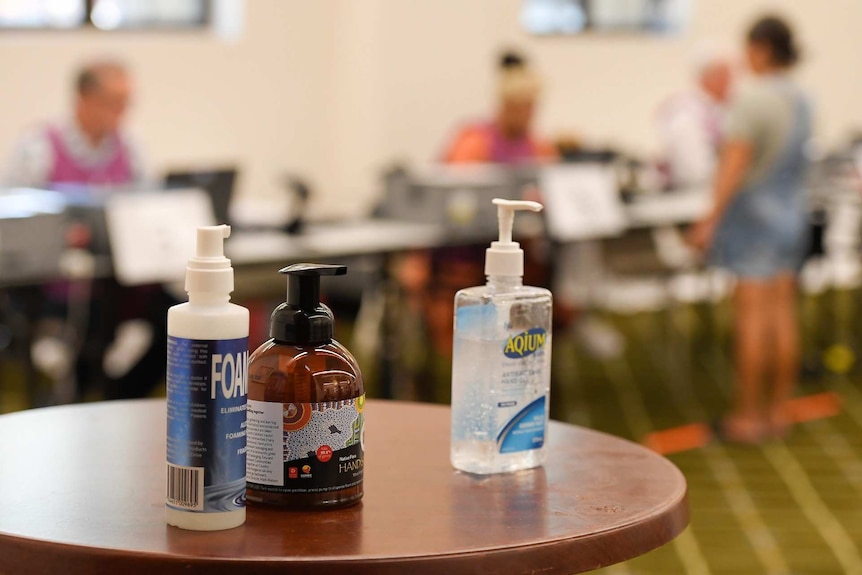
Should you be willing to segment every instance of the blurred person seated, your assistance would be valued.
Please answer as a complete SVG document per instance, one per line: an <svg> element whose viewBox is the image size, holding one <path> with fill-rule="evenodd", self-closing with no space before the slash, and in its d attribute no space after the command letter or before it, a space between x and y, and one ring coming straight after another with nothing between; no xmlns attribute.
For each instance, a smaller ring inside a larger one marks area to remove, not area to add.
<svg viewBox="0 0 862 575"><path fill-rule="evenodd" d="M731 61L728 55L710 47L704 47L698 52L695 65L696 85L688 91L671 96L661 105L657 115L657 123L663 151L663 156L660 167L665 176L667 188L673 189L708 186L715 172L722 143L727 104L730 97L733 80Z"/></svg>
<svg viewBox="0 0 862 575"><path fill-rule="evenodd" d="M570 135L562 140L563 149L535 135L533 127L536 109L542 92L542 80L520 54L509 51L502 54L499 64L496 114L493 119L475 123L461 129L442 157L450 164L489 163L516 166L550 163L560 160L559 149L570 152L582 148L576 137ZM435 253L432 275L440 293L429 298L429 317L437 319L429 323L437 348L451 347L452 329L452 300L456 290L452 286L467 286L485 284L483 266L485 245L460 249L461 253ZM591 353L605 357L617 356L623 348L622 338L614 329L597 318L585 317L575 322L577 303L557 297L554 307L554 321L557 328L573 327L579 340ZM551 247L543 238L521 238L520 242L525 252L524 284L558 288L560 279L552 268ZM541 192L535 186L524 190L524 198L542 202ZM605 153L585 155L604 157ZM455 263L447 266L447 260Z"/></svg>
<svg viewBox="0 0 862 575"><path fill-rule="evenodd" d="M78 73L75 79L74 115L70 120L48 124L33 130L22 138L13 152L2 179L5 184L34 187L55 187L59 184L124 185L141 182L144 174L141 159L136 146L122 131L122 125L128 110L132 93L131 76L121 63L106 60L85 65Z"/></svg>
<svg viewBox="0 0 862 575"><path fill-rule="evenodd" d="M534 136L532 128L536 105L541 92L541 80L530 68L522 56L513 52L506 52L501 56L499 65L497 110L494 119L470 124L460 130L443 155L443 161L447 163L493 163L510 165L527 164L557 159L556 149L549 143Z"/></svg>
<svg viewBox="0 0 862 575"><path fill-rule="evenodd" d="M451 165L487 163L509 166L534 165L558 160L557 148L550 142L535 136L533 128L536 108L539 102L542 90L542 79L528 64L523 56L513 51L506 51L500 56L498 69L496 114L493 119L470 124L460 130L443 155L443 161ZM463 273L469 273L471 277L463 279L448 277L448 282L466 286L483 284L485 280L483 271L484 251L487 245L472 247L473 257L468 257L463 252L450 258L458 261L458 269ZM532 285L545 285L549 283L546 264L541 257L547 250L532 240L522 240L526 254L525 271L525 282ZM524 190L525 199L542 201L538 190L533 187ZM434 255L441 273L446 275L446 253ZM464 265L466 261L475 261L475 266Z"/></svg>
<svg viewBox="0 0 862 575"><path fill-rule="evenodd" d="M49 356L43 352L52 348L43 344L69 338L70 330L63 323L74 306L87 309L85 326L75 326L81 331L64 343L74 357L77 399L82 399L88 386L95 386L111 399L146 396L164 372L165 312L172 300L159 286L123 287L110 278L91 281L89 296L74 298L67 283L54 283L44 288L39 308L41 338L34 343L33 363L51 373L49 366L39 366L40 358ZM132 78L126 67L118 61L100 60L84 64L75 76L73 114L68 120L43 125L24 135L13 151L2 177L2 185L41 188L91 190L98 188L128 187L143 182L144 174L141 158L137 148L123 130L133 92ZM90 242L90 230L80 224L73 224L66 235L71 248L86 248Z"/></svg>
<svg viewBox="0 0 862 575"><path fill-rule="evenodd" d="M498 65L496 112L493 119L470 124L460 130L443 155L443 162L450 164L470 164L487 163L510 166L533 165L557 160L558 154L553 144L536 136L533 129L536 108L540 100L542 85L541 79L521 54L513 51L506 51L501 54ZM477 246L439 250L432 257L432 283L442 288L443 293L429 299L435 309L429 315L436 318L445 317L447 322L434 321L432 325L439 325L439 347L451 346L452 301L457 286L464 287L484 284L484 255L487 244ZM542 257L547 250L530 239L521 239L526 254L525 269L525 282L532 285L549 285L547 264ZM537 189L525 190L528 199L540 200Z"/></svg>
<svg viewBox="0 0 862 575"><path fill-rule="evenodd" d="M520 54L508 51L500 55L497 83L496 113L492 119L471 123L459 130L442 155L442 162L450 164L474 164L487 163L513 166L528 165L555 160L557 156L554 146L533 135L533 122L541 91L541 80ZM414 252L403 259L401 273L405 277L419 277L428 278L421 285L405 280L399 282L404 289L411 289L415 292L407 295L410 300L422 302L426 324L434 351L438 354L447 357L451 354L453 321L453 300L455 292L460 288L484 284L484 253L487 244L436 249L431 252ZM545 265L531 265L537 250L527 242L522 242L527 253L527 281L533 281L533 276L540 273L543 277L539 285L547 284Z"/></svg>

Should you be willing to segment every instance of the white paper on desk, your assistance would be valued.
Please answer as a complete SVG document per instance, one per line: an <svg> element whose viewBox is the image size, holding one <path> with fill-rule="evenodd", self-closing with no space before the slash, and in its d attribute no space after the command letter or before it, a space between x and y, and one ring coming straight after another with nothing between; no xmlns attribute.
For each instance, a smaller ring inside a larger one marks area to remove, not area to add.
<svg viewBox="0 0 862 575"><path fill-rule="evenodd" d="M611 167L588 164L586 165L566 165L547 167L542 170L539 183L545 202L545 214L550 238L559 241L569 241L598 238L618 235L623 232L626 226L626 219L618 193L615 174Z"/></svg>
<svg viewBox="0 0 862 575"><path fill-rule="evenodd" d="M205 191L194 189L186 189L161 192L144 192L118 193L109 198L105 207L105 213L112 255L114 274L122 285L139 285L151 283L178 281L183 279L188 259L194 254L197 226L214 225L215 219L211 202Z"/></svg>

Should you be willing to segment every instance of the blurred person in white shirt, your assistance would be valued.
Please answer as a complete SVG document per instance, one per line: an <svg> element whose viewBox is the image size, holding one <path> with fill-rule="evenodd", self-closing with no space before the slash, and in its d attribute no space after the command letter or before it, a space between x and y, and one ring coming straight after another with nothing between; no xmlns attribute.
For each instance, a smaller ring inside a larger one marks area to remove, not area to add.
<svg viewBox="0 0 862 575"><path fill-rule="evenodd" d="M696 85L688 91L671 96L659 108L657 120L663 151L661 167L666 177L667 187L673 189L707 186L711 181L716 169L719 151L722 146L726 107L732 91L733 73L732 59L729 52L712 47L702 47L695 58Z"/></svg>

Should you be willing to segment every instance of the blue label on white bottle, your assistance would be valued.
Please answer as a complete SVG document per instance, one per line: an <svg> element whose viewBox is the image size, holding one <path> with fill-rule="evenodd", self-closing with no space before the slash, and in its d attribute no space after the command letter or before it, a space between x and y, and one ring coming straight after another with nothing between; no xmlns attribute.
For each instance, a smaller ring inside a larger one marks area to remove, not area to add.
<svg viewBox="0 0 862 575"><path fill-rule="evenodd" d="M540 448L544 445L545 431L545 413L546 405L545 396L541 396L529 404L510 420L498 435L497 444L499 453L510 453Z"/></svg>
<svg viewBox="0 0 862 575"><path fill-rule="evenodd" d="M166 503L170 508L195 512L221 512L237 510L245 507L246 457L246 415L248 338L221 340L196 340L169 336L168 341L167 366L167 461L168 465Z"/></svg>

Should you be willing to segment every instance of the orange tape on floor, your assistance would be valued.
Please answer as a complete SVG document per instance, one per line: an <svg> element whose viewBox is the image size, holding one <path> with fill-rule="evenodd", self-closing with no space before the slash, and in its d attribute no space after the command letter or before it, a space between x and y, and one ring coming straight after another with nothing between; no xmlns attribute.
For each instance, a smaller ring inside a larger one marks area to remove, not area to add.
<svg viewBox="0 0 862 575"><path fill-rule="evenodd" d="M695 423L650 433L643 439L642 444L660 454L666 455L703 447L712 441L714 435L709 425L705 423ZM835 392L825 392L821 393L792 399L789 405L790 418L795 423L801 423L836 416L841 410L841 399Z"/></svg>

